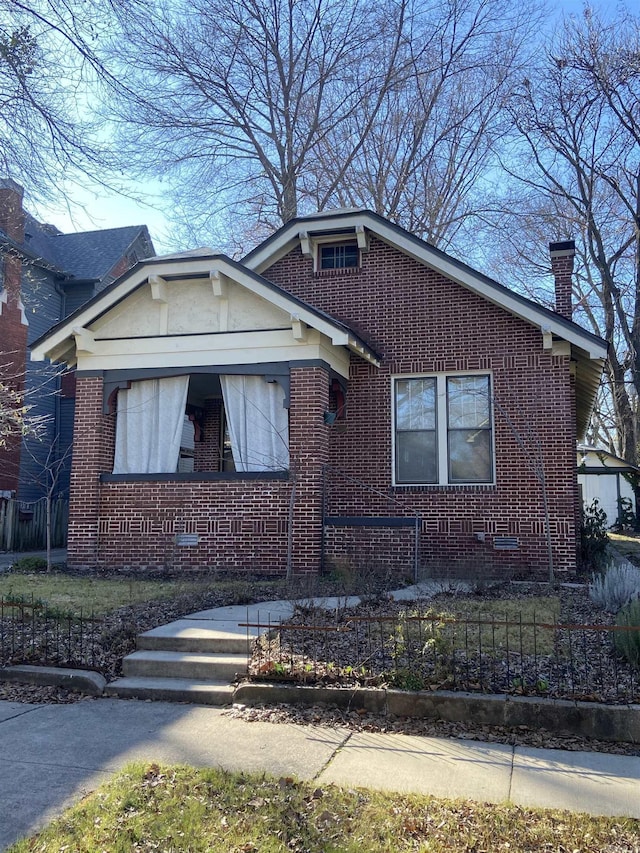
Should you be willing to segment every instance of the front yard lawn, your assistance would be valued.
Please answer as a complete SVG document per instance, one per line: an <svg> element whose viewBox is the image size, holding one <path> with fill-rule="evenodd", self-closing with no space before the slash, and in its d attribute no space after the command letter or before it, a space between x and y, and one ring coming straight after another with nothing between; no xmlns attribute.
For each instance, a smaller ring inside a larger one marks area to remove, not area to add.
<svg viewBox="0 0 640 853"><path fill-rule="evenodd" d="M640 823L634 819L599 817L549 810L438 799L426 796L390 794L297 782L290 778L275 779L270 777L187 767L163 767L154 764L132 766L55 821L38 836L16 843L6 853L69 851L90 853L164 850L215 853L376 853L500 851L579 851L583 853L637 851L640 840Z"/></svg>
<svg viewBox="0 0 640 853"><path fill-rule="evenodd" d="M284 589L281 581L203 577L184 580L166 579L150 580L122 577L103 578L63 573L40 573L26 574L19 572L0 574L0 599L3 603L0 615L0 666L22 663L78 667L99 670L109 681L121 674L122 659L134 650L137 634L199 611L224 606L280 598ZM32 601L38 605L32 609L29 605Z"/></svg>
<svg viewBox="0 0 640 853"><path fill-rule="evenodd" d="M57 611L74 614L99 615L108 613L121 607L145 602L179 597L184 595L205 594L213 585L220 594L227 591L241 595L243 590L248 594L248 585L239 580L217 581L199 579L193 580L150 580L125 577L103 578L54 572L50 574L40 573L5 573L0 575L0 599L7 601L19 599L28 602L33 598L36 602L40 602ZM265 582L265 591L270 586Z"/></svg>

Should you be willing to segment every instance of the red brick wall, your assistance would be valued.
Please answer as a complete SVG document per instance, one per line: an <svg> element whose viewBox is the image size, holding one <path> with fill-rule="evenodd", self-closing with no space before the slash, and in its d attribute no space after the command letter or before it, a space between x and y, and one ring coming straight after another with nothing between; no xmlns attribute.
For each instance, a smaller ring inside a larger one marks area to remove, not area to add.
<svg viewBox="0 0 640 853"><path fill-rule="evenodd" d="M103 398L103 383L101 378L87 377L76 377L76 399L72 466L71 470L68 536L68 565L75 567L95 567L98 562L98 519L100 507L100 495L99 476L101 472L111 472L113 465L113 453L115 445L115 416L102 414Z"/></svg>
<svg viewBox="0 0 640 853"><path fill-rule="evenodd" d="M222 452L222 401L218 399L210 399L205 402L204 414L201 425L202 429L200 439L195 442L194 449L194 471L199 472L217 472L221 470Z"/></svg>
<svg viewBox="0 0 640 853"><path fill-rule="evenodd" d="M329 393L329 375L323 368L292 368L291 373L290 434L291 477L295 488L292 536L293 569L295 573L317 572L320 566L322 531L323 467L329 460L328 447L329 429L324 422L324 412L328 409Z"/></svg>
<svg viewBox="0 0 640 853"><path fill-rule="evenodd" d="M99 544L97 565L110 568L157 569L208 569L281 575L286 572L289 481L241 481L223 480L211 482L104 483L100 487L100 505ZM185 546L177 544L179 534L196 534L198 544Z"/></svg>
<svg viewBox="0 0 640 853"><path fill-rule="evenodd" d="M362 271L342 278L313 276L312 262L295 249L263 274L292 293L354 326L382 356L382 366L378 369L353 356L345 419L330 429L330 462L334 467L385 495L377 495L334 474L329 489L329 514L400 515L420 514L422 521L420 549L422 571L432 573L467 573L471 567L482 567L482 572L544 573L547 565L541 489L531 468L538 440L543 448L555 566L565 572L575 568L575 416L569 357L554 357L542 349L542 335L531 326L373 238L369 252L362 255ZM391 375L470 370L486 370L492 374L495 399L496 486L446 486L392 487L391 428ZM390 530L369 529L356 535L389 550ZM493 547L494 536L517 536L521 542L519 551L496 551ZM406 563L407 530L396 532L397 554ZM515 433L530 447L529 458L522 451ZM476 533L485 533L485 542L477 541ZM340 538L335 530L327 540ZM329 556L340 556L339 549Z"/></svg>
<svg viewBox="0 0 640 853"><path fill-rule="evenodd" d="M292 370L290 432L291 476L287 479L144 482L99 482L100 473L112 471L115 442L115 416L102 414L102 379L79 376L77 381L76 414L67 561L73 566L147 570L212 568L218 570L283 575L287 571L289 548L289 517L293 515L291 550L293 572L316 571L319 565L321 540L322 465L327 457L328 430L322 419L328 396L329 376L322 368L299 368ZM205 438L215 436L219 417L213 404L205 415ZM178 545L179 534L196 534L196 545Z"/></svg>
<svg viewBox="0 0 640 853"><path fill-rule="evenodd" d="M13 391L21 392L24 387L28 326L22 322L21 290L22 263L19 255L8 248L0 253L0 264L3 268L3 282L0 286L0 295L4 287L5 300L0 303L0 379ZM0 186L0 229L18 243L24 242L24 213L22 207L22 190L16 186ZM0 447L0 490L18 490L21 443L21 436L9 436L4 447Z"/></svg>
<svg viewBox="0 0 640 853"><path fill-rule="evenodd" d="M555 564L562 573L575 567L575 418L569 358L544 352L540 331L374 239L360 271L346 276L314 277L310 261L295 251L279 261L265 274L279 285L356 327L382 355L382 367L375 368L353 355L345 417L328 428L322 416L329 403L329 377L321 367L291 369L290 449L290 480L233 480L98 484L100 471L110 471L113 457L113 420L101 415L101 380L79 378L69 549L70 564L163 568L204 566L254 572L285 573L289 546L295 573L319 570L322 538L323 463L331 464L326 484L327 510L333 515L421 516L420 557L422 573L441 574L497 573L544 574L547 565L541 490L531 467L538 441L543 448ZM495 399L496 485L393 487L391 449L391 379L392 375L475 370L491 372ZM412 531L369 528L358 530L333 529L326 534L327 556L338 560L350 555L372 566L409 573L413 564ZM517 536L521 545L518 551L495 551L494 536ZM178 533L197 533L198 545L185 547L175 543Z"/></svg>

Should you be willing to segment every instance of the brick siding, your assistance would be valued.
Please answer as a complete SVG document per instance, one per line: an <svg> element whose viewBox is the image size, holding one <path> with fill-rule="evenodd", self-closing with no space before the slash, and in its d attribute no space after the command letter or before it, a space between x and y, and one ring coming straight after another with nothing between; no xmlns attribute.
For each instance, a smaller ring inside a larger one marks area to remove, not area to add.
<svg viewBox="0 0 640 853"><path fill-rule="evenodd" d="M344 418L329 429L329 460L334 468L389 496L387 500L334 474L339 484L328 487L328 513L334 515L419 515L422 519L420 543L421 571L433 574L468 574L471 567L482 567L483 573L543 574L548 566L541 488L529 466L538 440L543 447L554 561L558 571L569 572L575 569L576 535L575 413L570 357L554 356L543 350L541 334L530 325L374 238L357 274L330 277L314 276L312 262L296 248L263 274L288 291L350 324L382 355L382 366L378 369L353 356ZM392 486L391 377L400 374L422 374L485 370L492 373L495 410L496 486ZM357 531L332 531L327 540L327 558L341 560L345 541L354 553L363 554L363 541L382 563L389 552L397 554L399 567L410 564L410 537L406 529L368 528ZM496 551L493 546L495 536L517 536L519 551ZM533 449L527 460L514 431ZM475 533L485 534L483 543ZM331 540L343 543L333 548Z"/></svg>
<svg viewBox="0 0 640 853"><path fill-rule="evenodd" d="M322 415L329 406L329 375L320 366L291 368L290 448L291 468L288 480L246 480L99 483L99 472L112 470L114 418L101 415L101 379L78 378L69 550L69 564L147 568L207 566L211 568L281 574L286 571L289 551L294 573L317 572L321 563L323 499L331 515L420 516L420 571L433 574L506 573L524 576L545 574L547 562L541 490L530 464L538 442L543 449L555 565L561 573L574 571L576 543L575 415L570 359L544 350L540 331L372 237L369 251L362 255L362 268L347 275L318 276L313 273L312 262L295 248L263 274L281 287L351 325L382 355L379 369L353 355L344 416L328 427ZM392 487L391 376L428 373L487 371L493 375L496 485ZM325 531L324 544L328 565L357 560L410 575L413 565L413 530L409 528L336 528ZM196 446L196 469L217 465L214 448L206 445L208 434L219 443L219 417L212 406L205 414L203 447ZM496 551L495 536L517 536L518 551ZM179 533L197 533L198 545L183 547L175 544ZM527 457L519 443L533 448Z"/></svg>
<svg viewBox="0 0 640 853"><path fill-rule="evenodd" d="M21 302L22 261L18 253L9 249L0 253L0 264L3 268L0 280L0 294L4 288L5 301L0 304L0 378L12 391L23 392L25 383L26 355L28 327L23 321ZM8 186L0 188L0 229L18 243L24 241L24 216L21 190ZM17 491L19 483L21 436L9 436L4 447L0 447L0 490Z"/></svg>

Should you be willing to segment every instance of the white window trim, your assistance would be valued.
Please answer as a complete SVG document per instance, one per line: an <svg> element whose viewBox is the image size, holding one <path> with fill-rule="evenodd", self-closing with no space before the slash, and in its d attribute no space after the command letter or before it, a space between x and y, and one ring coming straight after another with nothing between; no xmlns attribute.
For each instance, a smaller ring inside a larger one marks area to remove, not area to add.
<svg viewBox="0 0 640 853"><path fill-rule="evenodd" d="M309 237L313 256L314 273L325 272L327 271L320 268L320 246L335 245L342 243L354 243L358 244L358 236L355 232L349 233L318 236ZM360 269L362 262L362 247L358 245L358 263L356 267L350 267L345 269Z"/></svg>
<svg viewBox="0 0 640 853"><path fill-rule="evenodd" d="M496 486L495 409L493 405L493 375L491 371L483 370L463 370L437 373L396 374L391 376L391 404L392 440L391 444L392 486L400 488L455 488L473 486L477 487ZM484 376L489 378L489 387L491 410L491 437L492 471L491 481L449 482L447 403L447 379L468 376ZM396 453L396 419L395 386L397 380L428 379L436 379L436 444L438 455L438 481L433 483L414 482L416 483L397 482Z"/></svg>

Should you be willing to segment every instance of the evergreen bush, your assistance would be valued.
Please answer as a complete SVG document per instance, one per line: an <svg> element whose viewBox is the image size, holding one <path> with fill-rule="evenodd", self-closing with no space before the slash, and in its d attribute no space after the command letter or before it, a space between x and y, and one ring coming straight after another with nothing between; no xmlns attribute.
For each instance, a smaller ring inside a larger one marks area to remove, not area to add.
<svg viewBox="0 0 640 853"><path fill-rule="evenodd" d="M618 631L614 632L614 643L617 651L621 653L632 666L640 668L640 598L635 598L621 609L616 619L617 626L635 629L636 630Z"/></svg>
<svg viewBox="0 0 640 853"><path fill-rule="evenodd" d="M601 508L598 500L594 499L590 505L583 507L580 534L579 567L585 572L603 570L607 564L607 550L608 546L607 529L607 519L606 512Z"/></svg>

